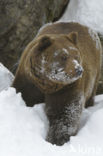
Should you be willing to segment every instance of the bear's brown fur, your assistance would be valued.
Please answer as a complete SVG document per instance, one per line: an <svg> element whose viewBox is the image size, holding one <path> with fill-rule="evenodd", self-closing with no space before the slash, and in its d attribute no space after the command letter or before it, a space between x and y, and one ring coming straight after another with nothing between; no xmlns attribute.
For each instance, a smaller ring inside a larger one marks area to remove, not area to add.
<svg viewBox="0 0 103 156"><path fill-rule="evenodd" d="M36 103L44 101L44 95L45 97L45 111L49 120L50 125L47 137L48 141L54 144L61 145L68 141L71 135L75 135L78 131L79 123L83 107L87 107L88 106L93 105L93 99L96 92L97 84L99 79L101 64L101 53L102 51L100 42L98 37L96 33L91 30L91 29L77 23L71 23L58 23L52 24L47 26L42 29L34 40L28 45L23 54L19 65L13 85L18 91L22 92L22 95L28 106L30 106Z"/></svg>

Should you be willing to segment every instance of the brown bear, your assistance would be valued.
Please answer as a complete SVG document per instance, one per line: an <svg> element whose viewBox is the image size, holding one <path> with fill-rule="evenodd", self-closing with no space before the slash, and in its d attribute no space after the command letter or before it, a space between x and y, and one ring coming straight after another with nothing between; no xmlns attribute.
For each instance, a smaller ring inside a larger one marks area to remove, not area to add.
<svg viewBox="0 0 103 156"><path fill-rule="evenodd" d="M13 83L13 87L15 87L17 91L22 93L22 95L28 106L32 106L33 104L45 101L46 105L45 106L45 111L50 123L48 132L47 136L47 140L53 144L61 145L68 141L71 136L76 134L78 130L79 126L80 119L83 108L89 106L93 105L93 99L95 95L98 82L100 74L101 64L101 56L102 50L101 46L100 41L96 33L89 28L77 23L69 22L71 23L56 23L48 25L42 29L36 37L27 47L22 55L18 69Z"/></svg>

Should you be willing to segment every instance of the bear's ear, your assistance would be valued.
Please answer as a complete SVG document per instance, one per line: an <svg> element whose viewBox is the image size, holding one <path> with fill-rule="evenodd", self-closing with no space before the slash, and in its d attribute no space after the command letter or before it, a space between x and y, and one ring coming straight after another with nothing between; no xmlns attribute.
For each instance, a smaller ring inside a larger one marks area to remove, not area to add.
<svg viewBox="0 0 103 156"><path fill-rule="evenodd" d="M67 35L69 40L73 43L76 44L77 44L78 40L78 33L76 32L72 32Z"/></svg>
<svg viewBox="0 0 103 156"><path fill-rule="evenodd" d="M51 38L47 36L43 36L40 40L38 46L38 50L41 51L42 51L49 47L52 43L52 39Z"/></svg>

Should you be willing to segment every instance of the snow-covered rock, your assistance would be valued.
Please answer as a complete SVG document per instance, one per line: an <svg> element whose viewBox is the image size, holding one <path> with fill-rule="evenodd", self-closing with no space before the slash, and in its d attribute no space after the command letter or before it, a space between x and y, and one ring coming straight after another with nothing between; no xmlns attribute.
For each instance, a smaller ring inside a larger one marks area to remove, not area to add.
<svg viewBox="0 0 103 156"><path fill-rule="evenodd" d="M87 26L102 34L103 34L103 0L71 0L65 13L61 19L59 20L62 21L66 22L70 21L73 21L78 22Z"/></svg>

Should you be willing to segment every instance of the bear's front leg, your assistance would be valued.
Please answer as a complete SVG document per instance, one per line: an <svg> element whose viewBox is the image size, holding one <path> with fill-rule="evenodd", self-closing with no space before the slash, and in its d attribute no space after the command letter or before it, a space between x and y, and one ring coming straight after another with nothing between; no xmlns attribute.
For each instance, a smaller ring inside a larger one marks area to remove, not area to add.
<svg viewBox="0 0 103 156"><path fill-rule="evenodd" d="M68 141L69 141L70 136L72 136L76 134L78 130L79 124L80 119L83 105L83 97L79 96L76 97L70 101L66 104L64 99L64 103L62 103L61 102L62 101L63 102L63 101L60 96L60 98L61 100L60 102L58 105L58 98L57 96L56 101L57 103L54 104L54 103L48 105L47 103L46 107L46 113L49 120L50 126L48 132L47 139L46 139L47 141L57 145L62 145ZM53 100L52 98L51 101Z"/></svg>

